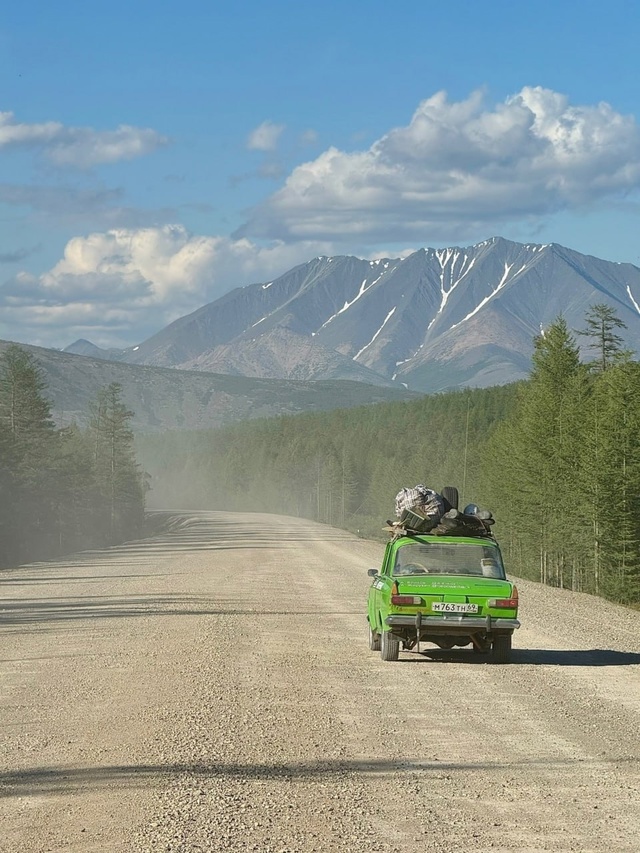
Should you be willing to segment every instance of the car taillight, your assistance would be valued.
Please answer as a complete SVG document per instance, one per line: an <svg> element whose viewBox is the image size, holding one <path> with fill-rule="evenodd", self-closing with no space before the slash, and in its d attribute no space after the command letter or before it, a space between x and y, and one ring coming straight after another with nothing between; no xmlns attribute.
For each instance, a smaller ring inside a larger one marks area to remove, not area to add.
<svg viewBox="0 0 640 853"><path fill-rule="evenodd" d="M422 599L420 596L402 595L391 595L391 604L398 606L409 606L418 605L422 604Z"/></svg>
<svg viewBox="0 0 640 853"><path fill-rule="evenodd" d="M518 609L519 600L517 587L513 586L512 597L501 599L489 599L488 602L489 607L495 608L514 609Z"/></svg>

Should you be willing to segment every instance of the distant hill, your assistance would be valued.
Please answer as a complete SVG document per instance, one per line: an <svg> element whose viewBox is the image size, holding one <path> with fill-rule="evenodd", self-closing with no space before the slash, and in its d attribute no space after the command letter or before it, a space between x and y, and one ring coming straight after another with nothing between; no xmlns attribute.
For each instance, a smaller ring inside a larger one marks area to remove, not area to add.
<svg viewBox="0 0 640 853"><path fill-rule="evenodd" d="M382 385L406 384L411 390L429 392L464 386L484 387L519 380L528 374L535 336L562 313L571 329L583 329L586 310L595 303L608 303L626 324L625 341L631 349L640 351L640 269L634 265L611 263L553 244L521 244L496 237L468 248L422 249L403 259L363 260L353 257L318 257L291 270L275 280L239 288L173 323L137 346L119 351L93 349L92 354L129 363L221 372L230 375L302 380L351 379ZM86 353L91 344L83 340L67 348L71 351Z"/></svg>
<svg viewBox="0 0 640 853"><path fill-rule="evenodd" d="M247 419L355 406L383 402L411 399L417 396L401 388L387 388L351 381L289 381L249 378L201 371L184 371L167 368L126 364L20 344L36 358L43 370L56 421L60 426L75 422L83 426L88 422L90 404L101 387L116 381L122 385L124 402L136 414L132 424L137 431L211 428ZM9 342L0 341L0 354L9 346Z"/></svg>

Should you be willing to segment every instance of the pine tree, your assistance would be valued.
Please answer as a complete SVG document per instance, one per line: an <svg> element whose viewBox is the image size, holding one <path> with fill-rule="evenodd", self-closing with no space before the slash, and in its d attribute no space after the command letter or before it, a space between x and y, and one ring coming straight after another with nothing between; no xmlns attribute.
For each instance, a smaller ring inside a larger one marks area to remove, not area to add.
<svg viewBox="0 0 640 853"><path fill-rule="evenodd" d="M141 526L144 515L144 489L142 475L136 463L133 444L134 438L130 425L133 414L122 402L122 387L117 383L113 383L100 391L92 408L91 430L92 438L92 452L98 486L102 496L105 515L103 525L108 541L115 541L132 534Z"/></svg>
<svg viewBox="0 0 640 853"><path fill-rule="evenodd" d="M616 364L597 376L594 386L583 450L583 460L581 476L582 504L589 519L593 538L592 553L593 577L592 591L620 601L638 600L640 592L640 404L640 364L627 361Z"/></svg>
<svg viewBox="0 0 640 853"><path fill-rule="evenodd" d="M17 557L16 551L18 546L16 535L18 528L19 507L17 505L17 485L15 481L15 467L11 445L11 435L9 429L0 421L0 569L14 562Z"/></svg>
<svg viewBox="0 0 640 853"><path fill-rule="evenodd" d="M563 318L558 318L536 341L530 382L521 388L519 402L511 419L494 438L491 455L495 461L502 450L502 483L497 485L494 470L493 494L497 496L497 505L507 507L512 537L512 551L526 568L537 564L537 576L541 582L565 586L568 573L572 572L572 532L575 519L575 508L572 500L580 439L581 412L587 384L586 374L579 361L577 345Z"/></svg>
<svg viewBox="0 0 640 853"><path fill-rule="evenodd" d="M93 530L100 526L102 506L101 498L96 481L92 457L92 451L87 434L82 432L75 424L57 431L51 462L52 472L56 485L54 500L55 510L57 544L59 553L68 553L73 550L89 547L94 544Z"/></svg>
<svg viewBox="0 0 640 853"><path fill-rule="evenodd" d="M0 421L8 432L16 453L23 458L28 454L38 453L55 429L51 414L50 405L44 396L46 385L41 370L34 357L17 345L10 345L0 358Z"/></svg>
<svg viewBox="0 0 640 853"><path fill-rule="evenodd" d="M55 427L51 415L50 405L44 396L46 384L36 359L18 345L10 345L0 358L0 424L3 448L1 452L11 480L11 493L9 514L12 519L13 528L8 546L12 560L20 560L30 555L45 553L50 547L55 525L53 514L56 484L51 469L51 457Z"/></svg>
<svg viewBox="0 0 640 853"><path fill-rule="evenodd" d="M598 303L591 306L585 317L586 328L578 333L584 336L590 338L592 342L589 347L597 352L597 357L594 366L597 371L604 372L624 353L623 338L616 333L615 329L627 329L626 325L615 313L614 309L605 303Z"/></svg>

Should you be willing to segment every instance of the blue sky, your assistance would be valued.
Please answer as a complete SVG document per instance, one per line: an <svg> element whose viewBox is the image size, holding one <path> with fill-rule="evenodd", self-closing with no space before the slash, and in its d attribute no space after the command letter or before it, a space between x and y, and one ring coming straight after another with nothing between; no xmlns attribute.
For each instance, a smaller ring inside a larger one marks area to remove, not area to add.
<svg viewBox="0 0 640 853"><path fill-rule="evenodd" d="M527 4L504 0L423 0L327 2L134 2L59 2L18 4L2 10L0 40L0 338L61 347L80 337L113 347L136 344L174 319L236 287L269 279L319 254L399 255L422 246L468 245L496 235L524 242L554 242L609 260L640 264L639 224L640 202L640 7L632 0L529 0Z"/></svg>

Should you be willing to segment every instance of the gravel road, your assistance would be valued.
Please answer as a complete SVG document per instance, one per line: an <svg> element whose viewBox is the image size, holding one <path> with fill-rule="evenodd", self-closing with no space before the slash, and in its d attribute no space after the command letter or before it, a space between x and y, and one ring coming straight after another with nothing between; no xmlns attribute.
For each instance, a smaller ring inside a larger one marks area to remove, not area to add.
<svg viewBox="0 0 640 853"><path fill-rule="evenodd" d="M0 850L7 853L51 851L258 851L262 853L450 852L640 851L640 614L578 594L519 583L522 621L512 665L492 665L465 650L402 655L398 663L386 663L366 646L367 567L379 564L383 546L319 524L276 516L193 512L174 515L171 530L146 541L0 572Z"/></svg>

